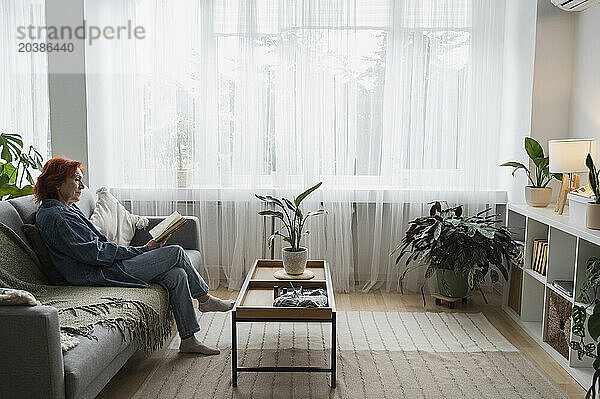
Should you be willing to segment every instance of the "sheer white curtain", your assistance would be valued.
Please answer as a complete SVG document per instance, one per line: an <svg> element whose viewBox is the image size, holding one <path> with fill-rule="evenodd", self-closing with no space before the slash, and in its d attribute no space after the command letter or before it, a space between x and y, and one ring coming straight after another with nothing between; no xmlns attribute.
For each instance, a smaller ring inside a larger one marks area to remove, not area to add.
<svg viewBox="0 0 600 399"><path fill-rule="evenodd" d="M334 1L266 0L241 1L87 0L85 17L90 25L144 25L146 39L98 41L86 49L91 185L109 185L136 213L167 214L174 209L200 217L204 275L213 287L225 280L230 288L238 288L254 258L279 256L280 242L271 250L265 245L273 223L255 214L262 206L254 197L254 192L290 196L321 180L324 186L306 200L306 209L325 207L329 215L311 220L307 242L311 257L330 261L336 290L380 288L397 289L398 268L388 254L400 240L408 220L426 213L428 200L466 203L471 212L497 204L497 183L503 67L504 1L433 0L377 1L355 0ZM416 291L423 278L415 273L404 287Z"/></svg>
<svg viewBox="0 0 600 399"><path fill-rule="evenodd" d="M27 39L18 39L17 26L45 26L45 0L0 0L0 133L14 133L19 134L23 137L25 151L32 144L45 157L50 154L49 141L49 107L47 73L47 58L45 53L35 52L19 52L19 43L30 43Z"/></svg>

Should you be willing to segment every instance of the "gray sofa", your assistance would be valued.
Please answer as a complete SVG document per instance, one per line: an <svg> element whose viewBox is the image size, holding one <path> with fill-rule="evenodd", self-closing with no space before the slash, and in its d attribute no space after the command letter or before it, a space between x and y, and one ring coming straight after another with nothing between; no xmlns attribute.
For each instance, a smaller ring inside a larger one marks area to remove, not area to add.
<svg viewBox="0 0 600 399"><path fill-rule="evenodd" d="M52 306L0 306L0 398L94 398L127 361L140 348L136 341L125 340L117 330L112 330L100 325L95 325L94 332L99 341L90 340L81 336L79 345L63 354L61 350L58 311ZM23 223L34 224L36 207L31 195L7 201L0 201L0 222L10 227L29 245L29 241L22 231ZM168 244L177 244L183 247L198 271L201 263L199 236L199 220L189 216L187 225L171 239ZM88 218L94 209L95 194L86 188L78 205ZM151 238L146 229L136 233L131 245L143 245ZM149 217L150 222L149 230L165 217ZM1 247L0 256L3 256Z"/></svg>

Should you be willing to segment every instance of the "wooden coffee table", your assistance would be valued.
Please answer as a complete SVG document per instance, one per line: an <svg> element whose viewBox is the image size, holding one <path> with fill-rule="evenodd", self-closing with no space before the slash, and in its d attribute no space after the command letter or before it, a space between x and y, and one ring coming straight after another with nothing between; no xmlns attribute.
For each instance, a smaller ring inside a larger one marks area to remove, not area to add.
<svg viewBox="0 0 600 399"><path fill-rule="evenodd" d="M232 386L237 387L237 377L239 372L322 372L331 373L331 387L336 388L336 311L331 276L328 264L323 260L309 260L306 267L316 275L312 280L278 280L272 276L275 271L282 268L282 260L266 260L260 259L255 261L246 278L232 310ZM298 322L305 323L310 322L331 323L331 367L295 366L272 366L246 367L238 366L237 359L237 323L245 322ZM272 306L274 298L274 286L284 287L289 286L290 281L295 287L314 288L321 288L326 291L328 298L328 306L316 308L294 307L276 307Z"/></svg>

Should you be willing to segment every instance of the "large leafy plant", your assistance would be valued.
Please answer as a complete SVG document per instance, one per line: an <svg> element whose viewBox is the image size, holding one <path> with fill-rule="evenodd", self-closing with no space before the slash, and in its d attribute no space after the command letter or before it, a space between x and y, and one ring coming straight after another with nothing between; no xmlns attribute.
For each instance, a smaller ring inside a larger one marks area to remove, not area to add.
<svg viewBox="0 0 600 399"><path fill-rule="evenodd" d="M600 181L598 173L600 173L596 169L594 162L590 154L588 154L586 158L586 165L589 169L588 176L588 181L591 188L594 194L595 198L595 203L600 205Z"/></svg>
<svg viewBox="0 0 600 399"><path fill-rule="evenodd" d="M321 186L322 181L311 187L296 197L292 201L286 198L279 199L269 195L262 196L257 194L258 199L274 206L276 209L258 211L258 215L269 216L281 220L282 224L281 228L270 236L268 242L270 247L276 237L280 237L291 246L291 251L297 252L301 250L301 240L304 236L309 234L308 230L304 231L306 220L310 217L320 215L326 213L325 209L321 209L304 214L300 207L301 202L310 194Z"/></svg>
<svg viewBox="0 0 600 399"><path fill-rule="evenodd" d="M395 261L397 265L405 254L410 254L404 263L406 267L400 278L401 290L403 280L409 272L425 266L425 281L439 269L451 270L467 277L468 285L471 290L479 290L489 272L493 283L499 280L498 270L507 281L508 277L508 268L516 253L516 245L507 227L499 226L495 215L488 215L490 208L473 216L463 217L462 205L451 208L447 206L443 209L440 202L434 202L431 208L429 216L421 217L409 222L409 227L401 243L392 253L400 252ZM423 295L423 285L421 291Z"/></svg>
<svg viewBox="0 0 600 399"><path fill-rule="evenodd" d="M539 143L534 139L530 137L525 137L524 143L526 152L533 163L533 168L531 169L519 162L514 161L504 163L499 166L506 166L514 168L512 173L513 177L517 170L522 169L526 172L531 187L538 188L544 188L549 184L552 179L562 180L562 175L550 173L549 168L549 157L545 156L543 149Z"/></svg>
<svg viewBox="0 0 600 399"><path fill-rule="evenodd" d="M31 194L33 190L34 180L32 174L32 170L42 170L42 155L32 146L30 146L27 153L23 152L23 142L21 136L17 134L2 133L0 136L0 195L0 199L9 199Z"/></svg>
<svg viewBox="0 0 600 399"><path fill-rule="evenodd" d="M587 262L586 274L582 284L581 292L577 300L585 305L576 304L573 306L572 313L573 324L572 327L573 336L578 338L570 342L570 347L576 351L579 360L586 356L595 359L593 363L594 372L591 386L587 392L586 399L592 398L596 398L596 388L597 384L600 380L600 345L598 342L600 335L600 299L598 299L598 289L600 286L600 259L596 257L590 257ZM589 333L594 342L585 343L586 333L586 319ZM594 307L592 314L587 319L587 310L593 305Z"/></svg>

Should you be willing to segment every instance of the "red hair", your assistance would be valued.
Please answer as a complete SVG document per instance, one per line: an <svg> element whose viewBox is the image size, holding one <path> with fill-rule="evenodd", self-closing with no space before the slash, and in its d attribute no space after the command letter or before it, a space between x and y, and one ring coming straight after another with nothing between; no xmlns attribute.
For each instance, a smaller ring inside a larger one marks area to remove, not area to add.
<svg viewBox="0 0 600 399"><path fill-rule="evenodd" d="M65 182L67 178L73 176L78 168L80 169L83 174L84 170L81 162L60 157L56 157L47 161L43 167L41 173L38 177L33 192L36 202L38 203L45 199L58 199L58 187Z"/></svg>

